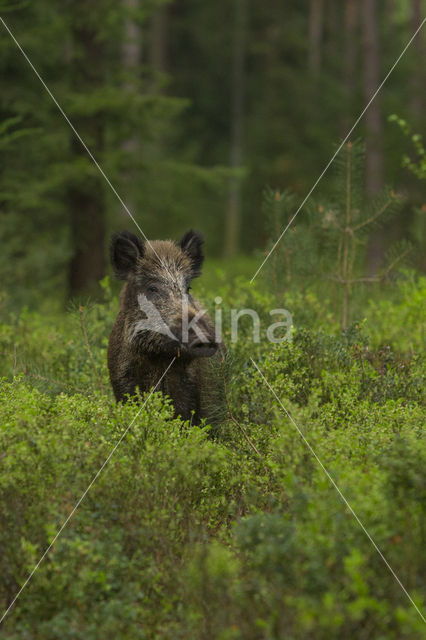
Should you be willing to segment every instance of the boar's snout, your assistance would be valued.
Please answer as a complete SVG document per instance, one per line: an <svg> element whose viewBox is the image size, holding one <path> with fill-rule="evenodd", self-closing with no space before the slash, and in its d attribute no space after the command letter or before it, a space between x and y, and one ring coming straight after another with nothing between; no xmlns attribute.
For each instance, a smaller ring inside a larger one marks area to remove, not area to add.
<svg viewBox="0 0 426 640"><path fill-rule="evenodd" d="M203 318L200 318L194 327L190 329L187 335L187 340L184 346L189 356L194 357L210 357L214 355L218 349L218 345L216 341L214 328L211 323ZM193 320L195 314L189 313L189 321Z"/></svg>
<svg viewBox="0 0 426 640"><path fill-rule="evenodd" d="M209 357L213 356L216 352L218 348L218 344L213 341L204 342L200 338L196 337L192 342L188 344L188 350L190 355L194 357Z"/></svg>

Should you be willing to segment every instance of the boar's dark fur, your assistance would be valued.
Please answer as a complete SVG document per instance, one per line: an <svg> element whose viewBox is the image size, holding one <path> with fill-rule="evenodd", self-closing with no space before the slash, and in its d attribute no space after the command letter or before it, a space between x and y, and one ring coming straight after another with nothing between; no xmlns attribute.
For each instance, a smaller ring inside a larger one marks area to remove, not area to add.
<svg viewBox="0 0 426 640"><path fill-rule="evenodd" d="M205 313L197 322L198 332L190 324L185 336L181 310L185 307L189 324L202 309L189 293L191 280L200 275L204 258L202 249L203 239L202 235L191 230L184 235L180 242L162 241L143 242L130 232L125 231L114 235L111 244L111 260L116 276L126 281L120 296L120 309L110 336L108 350L108 364L111 383L117 401L122 401L135 394L137 386L143 393L155 386L174 357L177 357L157 388L166 394L172 399L176 414L196 424L204 417L209 417L208 397L216 395L211 387L218 384L218 376L210 376L212 355L216 361L223 356L223 345L216 342L214 324ZM144 322L148 317L145 304L154 306L167 330L162 332Z"/></svg>

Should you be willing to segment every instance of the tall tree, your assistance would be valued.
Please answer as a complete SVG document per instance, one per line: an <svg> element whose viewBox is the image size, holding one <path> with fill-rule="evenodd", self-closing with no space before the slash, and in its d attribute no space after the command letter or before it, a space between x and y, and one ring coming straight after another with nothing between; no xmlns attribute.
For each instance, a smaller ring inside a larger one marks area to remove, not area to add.
<svg viewBox="0 0 426 640"><path fill-rule="evenodd" d="M139 0L123 0L124 14L124 37L122 47L122 59L124 78L123 88L130 98L133 98L138 89L138 84L135 80L140 76L139 72L141 63L142 47L142 31L136 18L139 8ZM133 173L130 167L127 166L122 176L123 192L123 197L127 205L131 210L134 208L132 188L133 182ZM134 133L123 142L123 151L132 158L136 154L139 146L138 136ZM126 211L122 208L120 208L123 218L127 217Z"/></svg>
<svg viewBox="0 0 426 640"><path fill-rule="evenodd" d="M315 74L319 73L321 65L321 48L323 32L324 10L324 5L323 0L310 0L309 21L309 68L311 72Z"/></svg>
<svg viewBox="0 0 426 640"><path fill-rule="evenodd" d="M132 81L134 72L138 70L141 60L141 53L142 35L140 27L136 19L136 15L138 11L139 4L139 0L123 0L123 5L125 13L124 26L124 36L122 48L122 52L124 72L128 71L126 82L127 87L134 90L134 84Z"/></svg>
<svg viewBox="0 0 426 640"><path fill-rule="evenodd" d="M420 61L424 60L425 52L423 33L419 32L413 43L415 54L419 64L414 66L411 75L411 87L412 91L411 102L411 110L415 120L419 120L424 108L424 68ZM412 0L411 11L411 24L413 33L417 30L421 23L422 19L421 4L421 0Z"/></svg>
<svg viewBox="0 0 426 640"><path fill-rule="evenodd" d="M383 132L381 102L380 91L369 107L365 115L366 147L365 182L367 196L375 196L383 189ZM377 0L363 0L362 9L363 44L363 57L364 61L363 70L364 97L366 102L370 100L380 83L380 61L379 38L377 19ZM367 268L370 275L376 273L383 261L385 251L383 233L377 232L370 237L367 252Z"/></svg>
<svg viewBox="0 0 426 640"><path fill-rule="evenodd" d="M359 4L358 0L346 0L345 4L344 23L344 63L343 67L344 73L344 85L347 101L347 107L345 110L343 121L344 125L344 136L353 121L354 114L349 112L349 108L352 103L356 85L356 68L358 44L357 35L357 31L359 16Z"/></svg>
<svg viewBox="0 0 426 640"><path fill-rule="evenodd" d="M156 8L151 18L150 37L150 62L153 69L158 72L165 73L168 69L167 36L168 10L167 6L161 5Z"/></svg>
<svg viewBox="0 0 426 640"><path fill-rule="evenodd" d="M68 196L73 254L70 265L69 285L71 295L76 295L96 284L104 276L105 206L105 190L103 180L96 168L89 164L86 151L72 133L71 144L72 161L76 171L68 189ZM72 11L72 40L71 81L72 89L78 100L82 100L78 115L74 119L74 125L96 158L104 148L105 128L103 112L90 107L89 102L91 94L104 84L105 62L105 52L95 24L94 0L87 0L84 12Z"/></svg>
<svg viewBox="0 0 426 640"><path fill-rule="evenodd" d="M379 192L383 186L383 159L382 142L383 134L381 100L380 91L365 114L366 132L366 190L369 195L373 195ZM362 9L363 30L364 86L364 99L368 102L380 84L380 61L379 38L377 19L377 0L363 0Z"/></svg>
<svg viewBox="0 0 426 640"><path fill-rule="evenodd" d="M242 168L242 161L244 106L244 76L247 11L246 0L234 0L234 19L233 52L231 82L231 131L230 154L230 164L232 169L237 170ZM225 255L229 257L235 255L239 248L239 235L241 220L241 175L234 175L230 180L228 199L228 211L225 230Z"/></svg>

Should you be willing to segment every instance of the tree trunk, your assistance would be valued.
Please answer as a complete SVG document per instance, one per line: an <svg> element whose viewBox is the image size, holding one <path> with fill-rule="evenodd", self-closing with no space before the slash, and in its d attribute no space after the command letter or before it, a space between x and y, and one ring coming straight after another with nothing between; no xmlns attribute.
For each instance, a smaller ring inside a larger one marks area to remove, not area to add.
<svg viewBox="0 0 426 640"><path fill-rule="evenodd" d="M381 97L379 92L369 107L365 115L366 131L366 193L370 196L376 195L383 187L383 163L382 140L383 133L381 107ZM377 21L377 0L363 0L362 11L363 30L364 86L364 93L365 101L368 102L380 84L380 63L379 40ZM383 235L378 231L371 236L367 250L367 267L370 275L375 274L383 261L384 253Z"/></svg>
<svg viewBox="0 0 426 640"><path fill-rule="evenodd" d="M424 110L424 102L423 98L424 92L424 69L421 60L424 60L425 52L423 33L419 32L413 42L413 46L415 57L418 62L413 68L411 75L411 89L412 93L411 100L411 110L415 123L419 123ZM412 0L412 20L411 18L412 34L416 31L420 25L422 20L421 9L421 0Z"/></svg>
<svg viewBox="0 0 426 640"><path fill-rule="evenodd" d="M71 188L69 192L69 203L71 210L71 220L72 242L74 250L70 268L70 295L76 295L94 289L100 280L105 274L104 246L105 240L105 223L104 216L105 208L104 187L101 182L100 178L93 176L88 179L83 186ZM81 155L81 149L75 149L75 156ZM73 148L81 143L73 141Z"/></svg>
<svg viewBox="0 0 426 640"><path fill-rule="evenodd" d="M168 14L166 6L160 6L155 11L152 16L150 32L150 62L154 70L161 73L166 73L168 69L167 33Z"/></svg>
<svg viewBox="0 0 426 640"><path fill-rule="evenodd" d="M356 68L358 45L357 31L359 18L359 5L358 0L346 0L345 6L344 21L344 88L346 96L346 106L344 120L344 130L343 137L346 135L353 122L355 115L352 108L356 85Z"/></svg>
<svg viewBox="0 0 426 640"><path fill-rule="evenodd" d="M318 74L321 66L321 47L323 31L323 0L310 0L309 25L309 57L308 61L309 65L309 70L314 74Z"/></svg>
<svg viewBox="0 0 426 640"><path fill-rule="evenodd" d="M123 64L125 72L129 72L125 87L134 91L134 84L132 81L132 76L139 67L141 59L141 45L142 37L140 28L132 15L137 9L139 4L139 0L123 0L123 4L126 12L126 17L124 27L124 41L122 47L122 52Z"/></svg>
<svg viewBox="0 0 426 640"><path fill-rule="evenodd" d="M139 5L139 0L123 0L126 16L124 27L124 39L122 47L122 59L125 76L124 90L128 93L130 98L137 90L136 78L138 77L142 51L142 35L141 30L133 15ZM134 178L134 172L130 167L122 174L123 198L130 210L134 209L132 201ZM139 147L139 139L135 135L124 141L123 148L130 158L135 156ZM118 208L122 217L128 220L129 216L123 207Z"/></svg>
<svg viewBox="0 0 426 640"><path fill-rule="evenodd" d="M327 26L326 30L333 42L331 43L332 51L336 50L338 40L341 27L340 16L340 0L328 0L326 6L325 17L327 22Z"/></svg>
<svg viewBox="0 0 426 640"><path fill-rule="evenodd" d="M234 27L232 73L231 78L231 127L230 164L232 169L241 169L242 163L243 124L244 114L244 87L245 42L247 15L246 0L234 0ZM237 254L239 247L239 235L241 219L241 177L231 177L228 196L228 213L226 221L224 251L226 257L231 257Z"/></svg>
<svg viewBox="0 0 426 640"><path fill-rule="evenodd" d="M104 275L105 205L105 189L101 175L91 165L84 176L80 175L74 179L68 191L68 200L70 209L73 256L70 264L69 285L71 295L79 294L94 287ZM87 27L79 20L73 30L73 53L71 67L72 89L81 95L85 94L90 102L91 91L103 82L104 54L102 44L97 41L94 29ZM96 158L103 148L104 130L103 120L100 114L78 115L74 120L75 127ZM71 143L71 150L74 157L74 165L78 166L81 158L87 159L87 152L73 135Z"/></svg>
<svg viewBox="0 0 426 640"><path fill-rule="evenodd" d="M366 190L369 195L377 194L383 187L383 164L382 141L383 131L381 109L381 97L380 92L375 98L365 114L366 130ZM377 11L376 0L363 0L363 38L364 60L364 91L365 101L368 102L380 84L380 64L379 37L377 23Z"/></svg>

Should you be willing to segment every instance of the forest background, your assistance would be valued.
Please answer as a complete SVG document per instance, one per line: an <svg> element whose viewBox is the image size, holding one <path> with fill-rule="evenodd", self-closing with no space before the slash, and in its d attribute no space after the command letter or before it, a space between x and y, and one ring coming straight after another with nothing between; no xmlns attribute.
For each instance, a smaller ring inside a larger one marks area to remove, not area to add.
<svg viewBox="0 0 426 640"><path fill-rule="evenodd" d="M292 192L294 207L285 214L290 218L423 18L421 0L322 0L250 3L246 0L203 2L188 0L142 2L138 0L70 2L2 2L0 13L147 236L177 238L190 226L205 232L208 256L232 258L256 252L259 262L277 235L262 204L264 187ZM0 167L0 270L3 287L12 292L11 307L32 306L52 295L62 306L68 298L99 292L98 283L108 270L107 251L110 232L122 228L137 229L77 139L2 24L1 40L0 143L3 158ZM420 181L402 166L403 155L417 156L411 138L387 118L396 112L414 134L424 131L424 77L421 63L425 52L424 32L419 34L371 105L351 138L361 138L365 144L365 193L373 197L388 183L405 199L402 207L368 238L365 270L373 276L384 262L385 253L396 239L407 239L415 250L410 260L424 270L425 206ZM334 190L332 171L319 184L324 199Z"/></svg>

